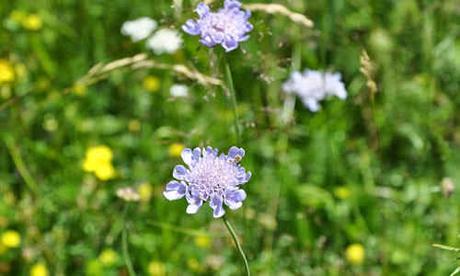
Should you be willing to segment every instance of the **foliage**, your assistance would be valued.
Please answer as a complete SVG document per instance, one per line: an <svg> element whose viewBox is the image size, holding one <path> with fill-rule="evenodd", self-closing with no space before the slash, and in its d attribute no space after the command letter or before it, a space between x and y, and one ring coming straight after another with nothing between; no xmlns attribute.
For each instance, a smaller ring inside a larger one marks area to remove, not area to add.
<svg viewBox="0 0 460 276"><path fill-rule="evenodd" d="M280 0L280 4L311 19L315 25L310 29L280 14L254 11L250 20L254 27L250 39L226 56L232 71L237 97L242 140L237 144L230 98L221 85L204 85L166 66L125 67L107 74L93 83L78 82L92 66L147 52L149 60L170 66L183 65L207 76L223 80L223 49L200 46L196 38L183 34L184 47L174 54L154 55L141 43L133 43L119 32L123 22L143 16L153 17L162 26L178 29L192 14L197 1L142 1L110 0L14 1L0 0L0 212L0 235L10 237L10 247L0 242L0 273L47 275L116 275L127 272L121 236L126 229L128 251L137 274L165 275L240 275L242 266L221 220L213 219L207 206L195 216L185 215L185 201L167 202L161 194L175 164L179 163L178 148L211 145L220 149L236 144L246 149L244 166L254 174L245 188L248 196L243 207L230 215L247 254L254 275L446 275L458 267L454 256L431 247L434 242L458 246L459 222L459 193L443 196L441 182L447 176L454 184L460 182L460 45L458 21L460 14L457 1L406 0L400 1L329 0L325 1ZM323 102L321 111L313 114L297 101L292 121L281 119L286 99L280 88L292 70L306 68L341 72L349 94L347 100L331 99ZM82 167L89 150L98 146L106 146L113 156L104 168L110 167L110 177L98 177ZM128 203L117 197L117 189L127 186L139 191L141 201ZM175 83L188 84L188 98L170 97L169 89ZM362 73L360 59L374 64L375 71ZM361 249L351 262L347 261L348 246ZM374 81L377 92L368 89Z"/></svg>

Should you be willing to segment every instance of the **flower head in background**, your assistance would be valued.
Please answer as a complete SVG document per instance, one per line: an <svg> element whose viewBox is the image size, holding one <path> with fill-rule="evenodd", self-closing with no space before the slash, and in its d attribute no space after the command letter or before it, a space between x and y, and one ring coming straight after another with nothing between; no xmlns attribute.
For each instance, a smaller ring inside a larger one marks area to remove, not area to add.
<svg viewBox="0 0 460 276"><path fill-rule="evenodd" d="M184 144L180 143L173 143L169 146L168 150L169 156L174 157L180 157L183 150L185 148Z"/></svg>
<svg viewBox="0 0 460 276"><path fill-rule="evenodd" d="M170 91L171 96L175 98L183 98L188 96L188 87L185 85L179 84L175 84L171 86Z"/></svg>
<svg viewBox="0 0 460 276"><path fill-rule="evenodd" d="M364 247L360 244L359 243L355 243L348 246L345 251L345 256L348 262L353 265L359 265L363 263L365 258L365 251Z"/></svg>
<svg viewBox="0 0 460 276"><path fill-rule="evenodd" d="M30 270L30 276L48 276L49 274L48 270L45 264L41 262L40 262L33 265Z"/></svg>
<svg viewBox="0 0 460 276"><path fill-rule="evenodd" d="M87 172L93 172L97 178L103 181L106 181L115 177L115 170L112 164L112 160L113 156L112 150L106 146L102 145L100 146L95 146L90 148L86 151L86 155L83 164L83 170Z"/></svg>
<svg viewBox="0 0 460 276"><path fill-rule="evenodd" d="M102 251L98 258L99 262L104 266L108 267L112 266L116 263L119 258L117 252L110 248L107 248Z"/></svg>
<svg viewBox="0 0 460 276"><path fill-rule="evenodd" d="M246 155L244 149L232 146L229 150L227 155L223 153L219 154L218 150L210 147L193 149L185 148L181 154L183 160L187 166L178 165L174 168L173 177L177 180L169 181L163 194L169 200L177 200L185 197L188 203L186 211L189 214L196 214L204 202L208 201L210 206L213 210L213 216L216 218L222 217L225 213L223 204L227 205L230 209L235 210L241 207L243 202L246 198L246 194L244 190L240 189L240 185L247 183L251 177L251 173L246 171L238 162Z"/></svg>
<svg viewBox="0 0 460 276"><path fill-rule="evenodd" d="M336 96L344 100L347 96L347 92L344 83L342 82L340 73L332 73L309 70L305 70L303 74L297 71L292 73L289 80L284 83L282 88L284 92L291 94L295 94L300 97L305 106L311 111L314 112L320 110L320 106L319 102L326 98L328 96Z"/></svg>
<svg viewBox="0 0 460 276"><path fill-rule="evenodd" d="M116 194L117 196L125 201L130 202L136 202L140 200L140 196L138 192L139 191L137 191L131 187L125 187L117 189Z"/></svg>
<svg viewBox="0 0 460 276"><path fill-rule="evenodd" d="M1 59L0 60L0 85L5 84L7 84L13 82L15 78L15 73L13 65L7 60Z"/></svg>
<svg viewBox="0 0 460 276"><path fill-rule="evenodd" d="M19 233L13 230L8 230L1 234L0 241L2 244L3 245L8 248L16 248L20 246L21 242L21 237Z"/></svg>
<svg viewBox="0 0 460 276"><path fill-rule="evenodd" d="M136 42L142 40L146 38L155 30L157 26L157 22L154 20L148 17L143 17L131 21L127 21L123 23L121 30L122 34L130 37L133 42Z"/></svg>
<svg viewBox="0 0 460 276"><path fill-rule="evenodd" d="M137 191L139 195L140 199L140 201L144 202L148 202L151 199L153 191L152 186L147 182L143 182L137 187Z"/></svg>
<svg viewBox="0 0 460 276"><path fill-rule="evenodd" d="M147 269L150 276L165 276L166 274L166 268L164 264L164 263L154 260L148 264L148 269Z"/></svg>
<svg viewBox="0 0 460 276"><path fill-rule="evenodd" d="M147 40L147 47L152 50L155 54L159 55L164 53L171 54L175 52L182 47L182 39L180 35L177 31L173 29L163 28L154 33L152 37Z"/></svg>
<svg viewBox="0 0 460 276"><path fill-rule="evenodd" d="M37 31L41 29L43 25L43 22L41 17L37 14L29 14L23 18L21 22L24 28L31 31Z"/></svg>
<svg viewBox="0 0 460 276"><path fill-rule="evenodd" d="M144 78L143 83L143 87L146 91L151 92L157 92L160 88L160 80L158 77L154 76L148 76Z"/></svg>
<svg viewBox="0 0 460 276"><path fill-rule="evenodd" d="M227 53L237 48L240 42L246 41L249 37L248 33L254 28L248 21L251 15L249 11L241 10L241 3L236 0L225 0L224 7L216 12L211 12L209 6L204 3L200 3L195 10L199 17L197 20L190 19L181 27L185 32L191 35L200 35L200 42L207 47L214 47L220 43Z"/></svg>

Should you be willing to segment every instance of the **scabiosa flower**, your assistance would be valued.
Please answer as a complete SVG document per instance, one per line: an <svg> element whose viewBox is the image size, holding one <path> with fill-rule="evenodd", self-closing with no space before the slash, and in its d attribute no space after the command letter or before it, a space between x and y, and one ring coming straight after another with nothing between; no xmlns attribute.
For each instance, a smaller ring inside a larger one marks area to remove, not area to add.
<svg viewBox="0 0 460 276"><path fill-rule="evenodd" d="M238 47L239 42L246 41L249 37L248 33L254 28L248 21L251 15L250 11L240 9L241 3L236 0L225 0L224 7L216 12L211 12L209 6L204 3L200 3L194 11L199 15L199 19L195 20L189 19L181 28L187 33L191 35L200 35L200 42L207 47L213 47L219 44L222 45L226 52L232 51Z"/></svg>
<svg viewBox="0 0 460 276"><path fill-rule="evenodd" d="M309 70L305 70L303 74L297 71L292 73L289 80L284 83L282 88L284 92L291 94L295 94L299 96L306 107L313 112L320 110L320 106L319 102L326 98L328 96L336 96L343 100L347 97L347 92L344 84L341 80L341 73L332 73Z"/></svg>
<svg viewBox="0 0 460 276"><path fill-rule="evenodd" d="M154 20L148 17L143 17L131 21L127 21L123 23L121 30L122 34L130 37L133 42L136 42L142 40L146 38L155 30L157 26L157 22Z"/></svg>
<svg viewBox="0 0 460 276"><path fill-rule="evenodd" d="M171 54L175 52L182 47L182 39L178 31L173 29L163 28L154 33L152 37L147 40L147 47L152 50L155 54L159 55L164 53Z"/></svg>
<svg viewBox="0 0 460 276"><path fill-rule="evenodd" d="M201 149L199 148L192 149L186 148L182 151L181 156L188 168L182 165L178 165L174 168L173 177L177 180L169 181L163 194L169 200L176 200L185 197L189 205L185 211L189 214L196 214L204 202L208 201L210 206L213 210L213 216L217 218L221 217L226 213L223 206L224 202L230 209L235 210L241 207L243 202L246 198L246 194L244 190L240 189L240 185L247 183L251 177L251 173L246 171L238 162L246 155L244 149L232 146L229 150L227 154L222 153L219 155L218 150L209 147Z"/></svg>

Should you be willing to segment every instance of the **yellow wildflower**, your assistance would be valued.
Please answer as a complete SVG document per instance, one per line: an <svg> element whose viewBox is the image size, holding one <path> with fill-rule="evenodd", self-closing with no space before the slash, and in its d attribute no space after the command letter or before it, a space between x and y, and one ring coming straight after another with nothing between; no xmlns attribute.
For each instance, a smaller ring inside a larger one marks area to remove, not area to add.
<svg viewBox="0 0 460 276"><path fill-rule="evenodd" d="M334 189L334 193L336 197L343 200L349 198L351 194L351 193L350 189L345 186L341 186Z"/></svg>
<svg viewBox="0 0 460 276"><path fill-rule="evenodd" d="M86 94L87 88L85 85L81 84L75 84L72 88L72 92L79 96L84 96Z"/></svg>
<svg viewBox="0 0 460 276"><path fill-rule="evenodd" d="M151 261L148 266L148 271L149 275L154 276L162 276L166 275L166 269L164 264L160 262L156 261Z"/></svg>
<svg viewBox="0 0 460 276"><path fill-rule="evenodd" d="M205 235L199 235L195 237L194 241L196 246L200 247L201 248L209 248L209 247L211 243L209 236Z"/></svg>
<svg viewBox="0 0 460 276"><path fill-rule="evenodd" d="M199 272L203 271L203 267L202 266L198 260L194 258L191 258L187 260L187 265L189 268L191 270L195 272Z"/></svg>
<svg viewBox="0 0 460 276"><path fill-rule="evenodd" d="M130 120L128 124L128 130L131 132L139 132L141 128L141 122L139 120L133 119L134 120Z"/></svg>
<svg viewBox="0 0 460 276"><path fill-rule="evenodd" d="M1 235L1 243L5 246L9 248L16 248L20 246L21 241L21 237L19 233L13 230L8 230Z"/></svg>
<svg viewBox="0 0 460 276"><path fill-rule="evenodd" d="M27 15L25 12L18 10L14 10L10 13L9 18L10 20L16 23L20 23Z"/></svg>
<svg viewBox="0 0 460 276"><path fill-rule="evenodd" d="M28 30L35 31L41 29L43 24L42 19L39 15L35 14L30 14L23 18L21 22L23 27Z"/></svg>
<svg viewBox="0 0 460 276"><path fill-rule="evenodd" d="M106 163L108 164L101 164L95 169L94 173L99 180L106 181L112 179L115 177L115 169L111 163Z"/></svg>
<svg viewBox="0 0 460 276"><path fill-rule="evenodd" d="M14 67L13 66L8 60L0 59L0 85L10 83L14 81L15 77Z"/></svg>
<svg viewBox="0 0 460 276"><path fill-rule="evenodd" d="M139 185L137 189L138 193L139 193L140 199L143 202L147 202L151 199L152 193L153 192L152 189L151 185L147 182L144 182Z"/></svg>
<svg viewBox="0 0 460 276"><path fill-rule="evenodd" d="M21 63L16 63L14 67L16 78L16 79L20 79L24 77L27 73L27 68L25 64Z"/></svg>
<svg viewBox="0 0 460 276"><path fill-rule="evenodd" d="M363 246L361 244L355 243L356 244L352 244L347 247L345 252L345 256L348 262L353 265L359 265L363 263L365 256L365 250Z"/></svg>
<svg viewBox="0 0 460 276"><path fill-rule="evenodd" d="M48 270L45 264L43 263L37 263L33 265L30 270L30 276L48 276L49 274Z"/></svg>
<svg viewBox="0 0 460 276"><path fill-rule="evenodd" d="M144 78L143 83L143 87L146 91L151 92L156 92L159 90L160 86L160 81L157 77L153 76L148 76Z"/></svg>
<svg viewBox="0 0 460 276"><path fill-rule="evenodd" d="M118 258L118 254L114 250L109 248L102 251L98 258L99 261L102 265L107 266L111 266L115 264L117 262Z"/></svg>
<svg viewBox="0 0 460 276"><path fill-rule="evenodd" d="M99 180L105 181L111 179L115 177L115 170L111 162L112 162L113 154L110 148L106 146L102 145L100 146L96 146L92 147L87 150L85 159L83 165L83 170L87 172L93 172Z"/></svg>
<svg viewBox="0 0 460 276"><path fill-rule="evenodd" d="M182 150L186 147L183 144L179 143L174 143L169 146L169 155L172 157L180 157Z"/></svg>

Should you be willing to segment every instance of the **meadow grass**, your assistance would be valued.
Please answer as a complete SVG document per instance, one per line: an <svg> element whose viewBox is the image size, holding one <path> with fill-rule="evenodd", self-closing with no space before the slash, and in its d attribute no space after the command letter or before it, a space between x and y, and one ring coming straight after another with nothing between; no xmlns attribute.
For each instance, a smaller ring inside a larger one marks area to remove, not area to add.
<svg viewBox="0 0 460 276"><path fill-rule="evenodd" d="M433 1L427 0L335 0L319 1L281 0L271 7L269 1L243 1L254 12L250 20L255 28L235 52L225 53L221 47L209 49L199 43L197 38L181 32L184 46L173 54L154 55L142 42L133 43L119 32L123 22L143 16L154 18L160 26L178 30L193 14L197 1L55 0L0 0L0 275L243 275L245 269L221 219L214 219L207 205L194 216L185 214L186 200L170 202L161 195L184 148L210 145L224 150L233 145L245 148L244 167L252 172L252 178L244 187L248 196L241 210L227 212L247 256L253 275L447 275L457 270L460 227L459 195L454 186L460 181L460 47L459 6L456 0ZM311 113L300 100L282 93L282 85L294 70L308 69L340 72L349 94L346 100L331 98L321 102L321 111ZM130 186L140 201L127 202L117 196L117 189ZM186 98L170 96L172 84L186 84L189 90ZM103 153L108 158L88 161L90 148ZM223 1L214 1L213 6L220 6Z"/></svg>

